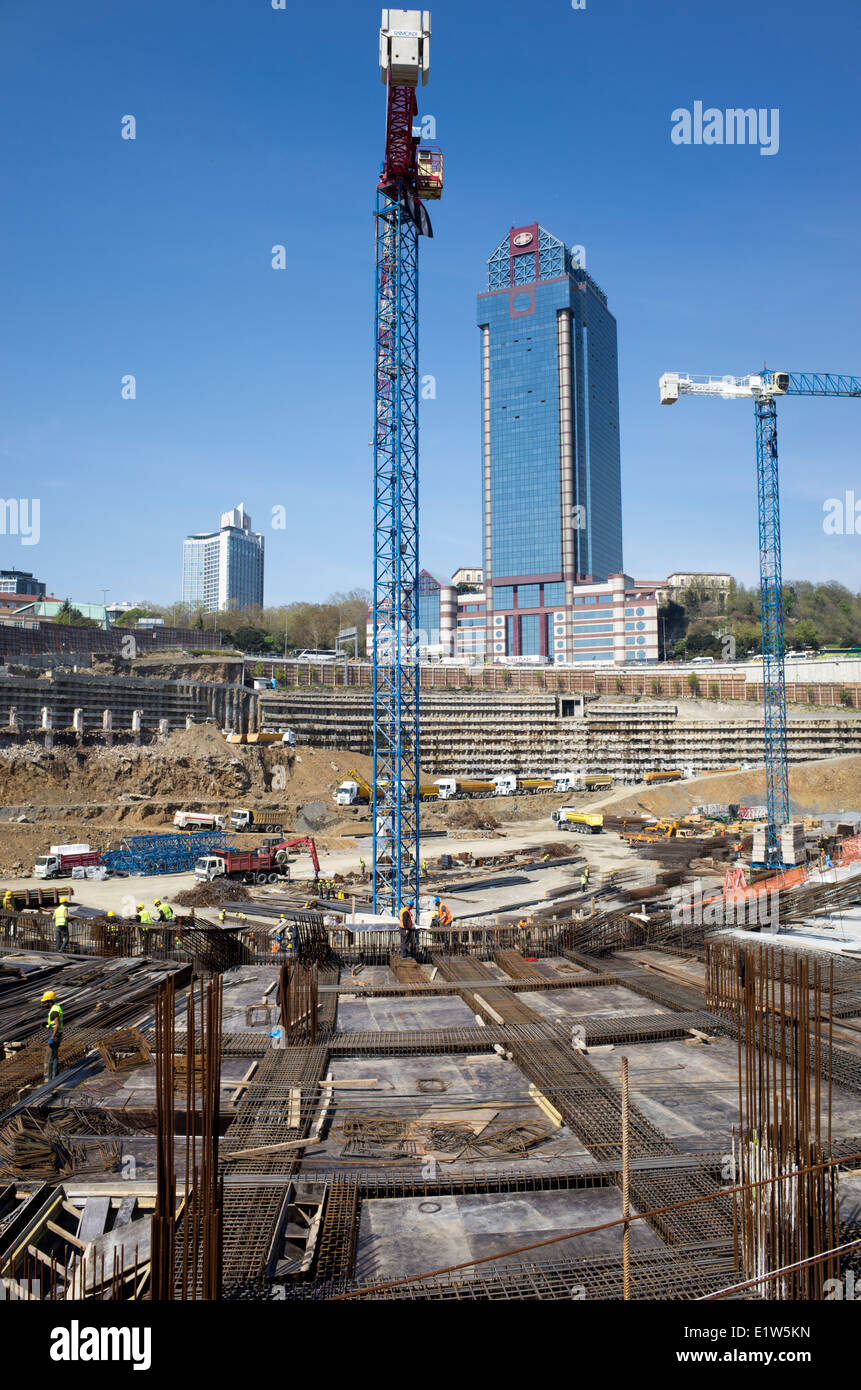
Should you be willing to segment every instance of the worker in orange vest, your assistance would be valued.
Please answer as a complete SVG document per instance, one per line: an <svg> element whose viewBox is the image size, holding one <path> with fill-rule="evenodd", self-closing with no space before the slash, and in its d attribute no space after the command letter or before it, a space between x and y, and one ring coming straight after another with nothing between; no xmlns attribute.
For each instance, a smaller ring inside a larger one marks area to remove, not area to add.
<svg viewBox="0 0 861 1390"><path fill-rule="evenodd" d="M434 901L435 909L435 915L437 923L440 927L446 928L452 926L452 915L446 904L437 896Z"/></svg>
<svg viewBox="0 0 861 1390"><path fill-rule="evenodd" d="M413 934L414 920L413 916L414 900L410 899L401 908L399 914L400 948L400 955L402 959L414 958L413 941Z"/></svg>

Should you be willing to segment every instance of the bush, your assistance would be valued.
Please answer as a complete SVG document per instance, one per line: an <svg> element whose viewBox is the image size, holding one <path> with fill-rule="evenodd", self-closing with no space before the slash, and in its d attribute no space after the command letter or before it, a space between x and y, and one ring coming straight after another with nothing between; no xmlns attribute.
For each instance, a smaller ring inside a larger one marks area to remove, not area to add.
<svg viewBox="0 0 861 1390"><path fill-rule="evenodd" d="M841 688L839 695L840 703L845 706L853 706L853 693L845 686Z"/></svg>
<svg viewBox="0 0 861 1390"><path fill-rule="evenodd" d="M691 693L694 697L698 696L700 689L700 684L699 677L694 673L690 673L687 678L687 686Z"/></svg>

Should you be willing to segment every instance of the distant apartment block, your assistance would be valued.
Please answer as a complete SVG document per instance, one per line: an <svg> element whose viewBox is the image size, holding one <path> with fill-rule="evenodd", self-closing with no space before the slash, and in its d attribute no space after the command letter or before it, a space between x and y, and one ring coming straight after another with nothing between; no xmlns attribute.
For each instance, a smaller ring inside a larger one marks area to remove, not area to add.
<svg viewBox="0 0 861 1390"><path fill-rule="evenodd" d="M484 569L480 566L468 566L457 569L451 578L451 583L456 587L463 585L472 585L483 586L484 582Z"/></svg>
<svg viewBox="0 0 861 1390"><path fill-rule="evenodd" d="M242 504L221 515L219 531L188 536L183 545L182 602L209 612L263 605L264 586L264 537L251 531L251 519Z"/></svg>
<svg viewBox="0 0 861 1390"><path fill-rule="evenodd" d="M35 579L32 573L19 571L14 569L0 569L0 602L6 608L15 608L46 597L46 585Z"/></svg>

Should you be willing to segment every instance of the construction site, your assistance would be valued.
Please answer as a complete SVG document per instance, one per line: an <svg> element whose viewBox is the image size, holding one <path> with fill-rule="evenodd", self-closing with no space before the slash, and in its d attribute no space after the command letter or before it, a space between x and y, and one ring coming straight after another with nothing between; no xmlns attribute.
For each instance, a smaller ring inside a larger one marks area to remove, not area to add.
<svg viewBox="0 0 861 1390"><path fill-rule="evenodd" d="M417 88L428 79L429 15L384 10L379 42L388 126L376 197L373 642L368 659L335 666L279 659L278 680L253 679L238 654L159 651L125 661L96 641L64 662L0 629L0 1282L3 1298L36 1303L499 1301L755 1304L850 1300L861 1270L861 683L822 669L816 681L784 661L775 403L785 394L861 395L859 379L767 372L745 378L662 377L661 398L722 393L752 401L757 429L763 657L754 673L715 667L701 688L683 667L527 669L503 662L456 669L420 663L408 635L418 627L418 248L430 202L442 194L442 154L416 135Z"/></svg>

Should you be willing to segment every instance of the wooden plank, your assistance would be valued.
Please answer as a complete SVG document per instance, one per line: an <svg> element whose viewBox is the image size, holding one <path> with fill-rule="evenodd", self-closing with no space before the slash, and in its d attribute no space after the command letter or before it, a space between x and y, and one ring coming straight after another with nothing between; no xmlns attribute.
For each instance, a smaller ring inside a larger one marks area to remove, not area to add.
<svg viewBox="0 0 861 1390"><path fill-rule="evenodd" d="M375 1088L378 1083L378 1078L373 1078L361 1079L327 1080L318 1082L319 1087L326 1089L331 1088L346 1088L350 1089L361 1088Z"/></svg>
<svg viewBox="0 0 861 1390"><path fill-rule="evenodd" d="M305 1138L283 1141L255 1147L238 1150L220 1155L222 1163L250 1157L256 1157L316 1144L318 1140L314 1136Z"/></svg>
<svg viewBox="0 0 861 1390"><path fill-rule="evenodd" d="M123 1198L114 1221L114 1230L131 1222L134 1216L137 1201L134 1196L128 1196Z"/></svg>
<svg viewBox="0 0 861 1390"><path fill-rule="evenodd" d="M67 1230L50 1220L46 1221L46 1228L66 1241L71 1243L81 1249L85 1249L85 1242L81 1241L77 1236L72 1234Z"/></svg>
<svg viewBox="0 0 861 1390"><path fill-rule="evenodd" d="M561 1128L563 1124L563 1120L560 1113L534 1084L530 1084L529 1093L535 1103L547 1116L551 1121L555 1128Z"/></svg>
<svg viewBox="0 0 861 1390"><path fill-rule="evenodd" d="M88 1197L77 1233L79 1240L86 1245L98 1238L104 1233L107 1223L111 1207L111 1200L109 1196L103 1197Z"/></svg>
<svg viewBox="0 0 861 1390"><path fill-rule="evenodd" d="M298 1128L301 1123L301 1089L297 1087L290 1088L288 1103L288 1128Z"/></svg>

